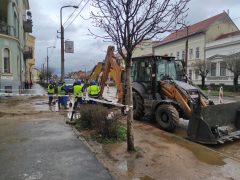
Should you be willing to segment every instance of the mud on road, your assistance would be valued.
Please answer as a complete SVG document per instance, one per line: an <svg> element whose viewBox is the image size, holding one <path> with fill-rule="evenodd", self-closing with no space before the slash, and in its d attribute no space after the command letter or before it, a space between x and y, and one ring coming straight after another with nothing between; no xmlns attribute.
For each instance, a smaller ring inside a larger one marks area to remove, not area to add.
<svg viewBox="0 0 240 180"><path fill-rule="evenodd" d="M144 121L134 121L134 129L135 144L137 151L134 153L130 154L126 151L127 147L126 143L118 143L106 145L102 145L92 141L89 137L89 132L83 132L81 133L86 139L91 149L96 155L98 159L110 172L115 179L140 179L144 180L157 179L226 179L240 179L240 158L238 158L240 142L222 147L211 147L207 147L185 140L181 137L167 133L159 129L155 123ZM1 126L7 125L8 123L2 119L7 116L12 116L16 121L20 115L24 115L24 119L20 119L20 121L31 121L33 116L39 118L48 116L49 118L64 116L66 121L67 116L67 112L51 112L51 111L46 103L46 99L40 98L25 98L21 97L16 99L12 97L11 101L2 99L0 104L1 108L0 113ZM4 132L3 130L0 134L8 134L7 126L6 127ZM25 141L24 139L12 138L13 141ZM2 105L5 103L10 104L10 108ZM125 124L125 118L121 121ZM232 145L235 148L227 148ZM26 106L25 100L28 102Z"/></svg>

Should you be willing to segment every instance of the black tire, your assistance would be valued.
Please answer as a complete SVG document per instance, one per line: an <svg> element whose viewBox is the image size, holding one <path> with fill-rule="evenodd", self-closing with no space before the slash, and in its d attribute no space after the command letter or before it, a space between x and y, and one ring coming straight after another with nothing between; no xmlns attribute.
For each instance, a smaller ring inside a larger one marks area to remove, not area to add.
<svg viewBox="0 0 240 180"><path fill-rule="evenodd" d="M144 106L143 101L139 95L140 94L138 94L135 92L133 92L133 117L136 121L137 120L141 119L144 115Z"/></svg>
<svg viewBox="0 0 240 180"><path fill-rule="evenodd" d="M157 122L161 128L167 131L173 132L176 128L179 122L179 114L175 107L169 104L158 105L156 112L155 113L155 118Z"/></svg>

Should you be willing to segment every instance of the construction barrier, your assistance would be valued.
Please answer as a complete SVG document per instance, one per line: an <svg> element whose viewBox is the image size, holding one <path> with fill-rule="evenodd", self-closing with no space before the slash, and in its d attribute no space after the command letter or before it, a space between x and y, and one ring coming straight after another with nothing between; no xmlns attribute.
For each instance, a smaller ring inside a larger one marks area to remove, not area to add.
<svg viewBox="0 0 240 180"><path fill-rule="evenodd" d="M0 98L1 96L4 97L13 97L17 96L22 97L41 97L45 96L49 97L50 96L55 97L59 97L59 95L55 95L43 94L27 94L11 93L0 93ZM89 96L83 96L82 98L85 100L89 101L89 100L105 104L113 105L119 107L125 107L126 105L105 100L98 99L87 97ZM72 95L61 95L61 97L75 97Z"/></svg>

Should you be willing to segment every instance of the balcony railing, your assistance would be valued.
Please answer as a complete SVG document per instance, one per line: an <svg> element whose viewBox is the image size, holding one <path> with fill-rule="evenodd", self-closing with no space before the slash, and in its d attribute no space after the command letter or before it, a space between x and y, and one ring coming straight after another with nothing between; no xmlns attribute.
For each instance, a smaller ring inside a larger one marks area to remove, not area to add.
<svg viewBox="0 0 240 180"><path fill-rule="evenodd" d="M26 19L28 20L24 20L23 23L23 27L25 31L25 32L32 33L32 28L33 24L32 26L32 20L30 19Z"/></svg>
<svg viewBox="0 0 240 180"><path fill-rule="evenodd" d="M24 56L24 59L32 59L33 57L33 53L32 48L28 47L25 47L24 54L23 52Z"/></svg>

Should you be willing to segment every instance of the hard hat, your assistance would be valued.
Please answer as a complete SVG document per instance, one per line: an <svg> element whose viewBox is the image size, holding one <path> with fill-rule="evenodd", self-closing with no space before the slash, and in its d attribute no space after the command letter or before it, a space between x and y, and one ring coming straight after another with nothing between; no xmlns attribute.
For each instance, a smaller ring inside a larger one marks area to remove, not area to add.
<svg viewBox="0 0 240 180"><path fill-rule="evenodd" d="M95 80L92 80L90 84L93 85L97 84L96 83Z"/></svg>
<svg viewBox="0 0 240 180"><path fill-rule="evenodd" d="M76 84L80 85L81 84L81 80L77 80Z"/></svg>

